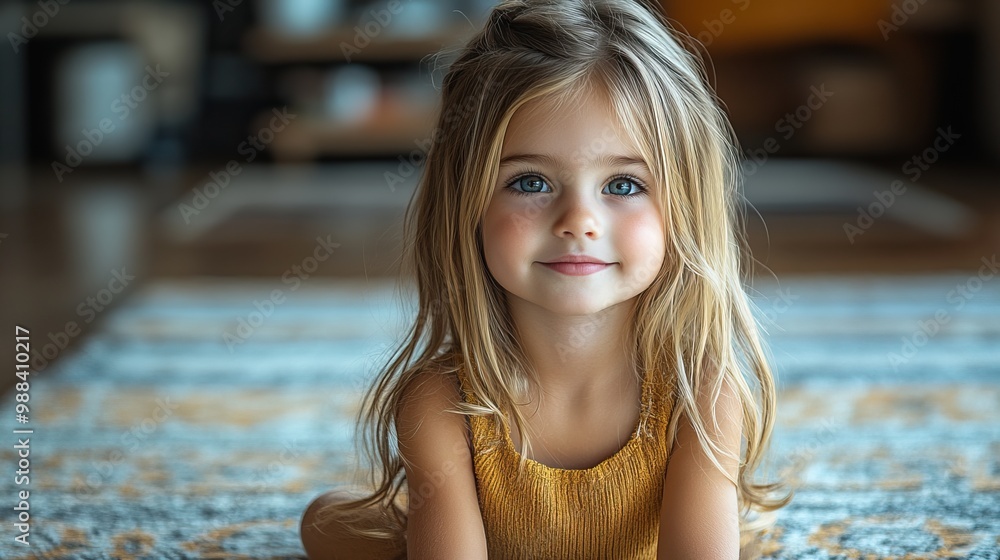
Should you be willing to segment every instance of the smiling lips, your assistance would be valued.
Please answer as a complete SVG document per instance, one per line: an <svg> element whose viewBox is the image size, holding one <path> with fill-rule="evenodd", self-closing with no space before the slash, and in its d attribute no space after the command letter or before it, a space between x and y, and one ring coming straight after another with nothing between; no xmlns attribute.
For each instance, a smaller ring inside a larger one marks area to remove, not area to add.
<svg viewBox="0 0 1000 560"><path fill-rule="evenodd" d="M609 267L614 263L608 263L596 258L585 255L565 255L552 261L539 263L544 266L563 274L573 276L582 276L596 273Z"/></svg>

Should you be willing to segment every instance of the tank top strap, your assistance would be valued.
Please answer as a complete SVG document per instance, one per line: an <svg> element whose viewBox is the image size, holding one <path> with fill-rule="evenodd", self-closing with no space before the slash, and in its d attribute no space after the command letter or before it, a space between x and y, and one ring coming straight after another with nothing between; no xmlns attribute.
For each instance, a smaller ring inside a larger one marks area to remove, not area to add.
<svg viewBox="0 0 1000 560"><path fill-rule="evenodd" d="M642 415L644 419L644 436L659 438L664 434L671 417L677 397L676 384L676 373L672 371L665 372L658 370L646 371L646 378L643 385L642 407L643 405Z"/></svg>
<svg viewBox="0 0 1000 560"><path fill-rule="evenodd" d="M492 417L483 415L466 415L466 419L470 437L473 443L475 452L480 453L486 452L502 443L502 435ZM464 368L460 367L455 370L460 383L461 397L465 403L477 405L482 405L476 397Z"/></svg>
<svg viewBox="0 0 1000 560"><path fill-rule="evenodd" d="M461 393L461 397L465 403L479 404L478 401L472 393L468 379L464 368L456 368L456 374L459 381Z"/></svg>

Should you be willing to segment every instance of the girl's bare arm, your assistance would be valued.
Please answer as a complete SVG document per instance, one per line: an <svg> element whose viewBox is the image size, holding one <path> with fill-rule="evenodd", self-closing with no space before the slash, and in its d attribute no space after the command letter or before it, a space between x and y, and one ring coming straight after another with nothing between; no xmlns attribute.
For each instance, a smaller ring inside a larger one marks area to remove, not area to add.
<svg viewBox="0 0 1000 560"><path fill-rule="evenodd" d="M739 555L739 524L736 486L726 478L703 452L696 435L685 416L680 422L665 480L661 510L657 560L703 559L718 560L737 560ZM739 394L724 382L715 409L720 430L715 431L710 420L706 421L708 433L722 449L739 457L742 427L742 410ZM718 455L719 463L735 478L738 472L738 461Z"/></svg>
<svg viewBox="0 0 1000 560"><path fill-rule="evenodd" d="M443 411L454 406L459 397L457 381L444 375L425 373L407 391L396 423L400 452L404 460L409 499L409 506L406 536L408 560L438 559L487 560L485 533L477 498L472 458L468 443L465 417Z"/></svg>

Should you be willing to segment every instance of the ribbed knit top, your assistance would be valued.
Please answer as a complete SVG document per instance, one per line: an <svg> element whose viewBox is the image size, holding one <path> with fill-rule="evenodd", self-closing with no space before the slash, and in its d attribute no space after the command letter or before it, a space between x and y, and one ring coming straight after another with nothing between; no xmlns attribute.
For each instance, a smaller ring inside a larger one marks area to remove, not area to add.
<svg viewBox="0 0 1000 560"><path fill-rule="evenodd" d="M508 430L498 430L492 418L485 416L468 416L473 448L473 459L479 504L482 513L490 559L586 560L591 559L656 559L662 491L669 455L665 440L666 429L675 400L674 378L663 380L647 371L643 380L640 416L629 440L620 450L594 467L583 469L554 468L528 458L525 470L519 473L519 453L515 450ZM479 404L469 387L464 371L458 370L464 400Z"/></svg>

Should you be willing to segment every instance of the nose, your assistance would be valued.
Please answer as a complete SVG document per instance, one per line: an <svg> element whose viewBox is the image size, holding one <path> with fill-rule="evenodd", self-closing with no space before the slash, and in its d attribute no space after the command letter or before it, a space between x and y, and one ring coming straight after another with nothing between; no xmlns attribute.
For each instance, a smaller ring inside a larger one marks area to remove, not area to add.
<svg viewBox="0 0 1000 560"><path fill-rule="evenodd" d="M558 217L554 225L553 233L558 237L568 237L598 239L603 235L603 224L596 206L598 202L582 192L585 189L579 189L575 191L568 189L562 200L558 204Z"/></svg>

